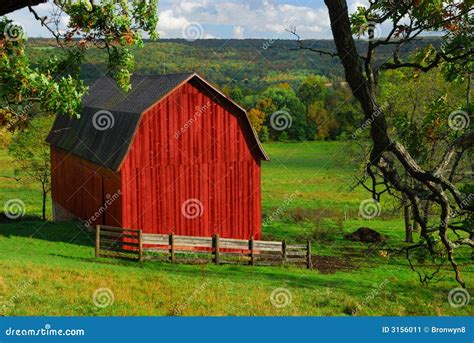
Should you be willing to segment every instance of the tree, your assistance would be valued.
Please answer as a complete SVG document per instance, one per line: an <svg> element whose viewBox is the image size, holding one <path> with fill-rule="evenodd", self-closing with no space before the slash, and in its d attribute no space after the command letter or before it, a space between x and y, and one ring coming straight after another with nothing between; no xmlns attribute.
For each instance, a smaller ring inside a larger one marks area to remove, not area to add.
<svg viewBox="0 0 474 343"><path fill-rule="evenodd" d="M367 186L375 200L380 200L380 194L397 192L409 199L416 222L420 225L422 240L417 244L427 249L432 255L436 255L433 233L437 233L458 282L465 288L465 283L454 256L455 249L463 245L474 247L471 228L467 230L470 236L451 239L448 234L451 229L450 222L452 213L471 214L474 210L467 194L463 194L449 176L459 160L465 157L466 151L472 148L473 132L469 128L463 127L452 134L453 138L445 148L433 171L426 169L419 164L402 143L391 135L386 113L380 102L379 94L378 71L383 70L411 69L420 72L426 72L444 65L448 68L462 68L472 75L474 49L471 37L473 20L468 2L450 0L442 2L424 1L371 1L368 7L359 7L356 13L350 17L346 0L324 0L329 12L332 31L336 47L336 52L311 49L322 54L338 56L343 66L346 79L355 97L359 102L364 113L365 124L370 127L370 135L372 145L366 168L368 178L371 182L371 186ZM400 56L400 47L412 42L421 34L428 31L443 32L443 44L437 48L428 44L413 57ZM438 221L431 225L422 215L419 206L421 201L432 201L439 209ZM392 58L376 65L374 61L374 55L382 46L391 46L395 49ZM352 34L367 37L366 51L363 55L358 51ZM416 184L416 188L406 187L403 181L405 172ZM389 33L382 38L379 34L381 24L390 25ZM471 109L468 105L460 115L467 121ZM300 48L306 48L300 40Z"/></svg>
<svg viewBox="0 0 474 343"><path fill-rule="evenodd" d="M313 75L306 78L298 89L297 92L298 97L306 104L311 104L315 101L322 101L326 99L327 93L326 89L328 81L325 77L317 75Z"/></svg>
<svg viewBox="0 0 474 343"><path fill-rule="evenodd" d="M244 95L242 91L239 87L235 87L231 90L230 95L230 97L236 102L240 104L242 101L244 97Z"/></svg>
<svg viewBox="0 0 474 343"><path fill-rule="evenodd" d="M339 127L338 123L332 111L327 110L325 107L324 101L314 101L309 105L307 107L307 114L308 120L315 124L316 132L316 139L324 140L330 137L332 132Z"/></svg>
<svg viewBox="0 0 474 343"><path fill-rule="evenodd" d="M280 136L285 131L288 139L301 141L307 138L306 129L307 131L306 110L305 106L297 96L293 89L287 83L267 88L262 94L260 100L257 104L256 108L264 112L266 115L265 125L269 128L271 138L278 141Z"/></svg>
<svg viewBox="0 0 474 343"><path fill-rule="evenodd" d="M318 75L314 75L306 78L298 89L297 94L303 103L306 104L307 112L307 116L308 128L312 128L313 133L308 131L307 139L312 139L317 138L323 140L329 137L329 131L334 128L337 124L332 112L327 111L325 104L327 94L326 89L326 85L328 82L325 78Z"/></svg>
<svg viewBox="0 0 474 343"><path fill-rule="evenodd" d="M326 97L325 106L328 111L332 112L334 117L337 122L337 126L330 129L330 139L347 139L353 135L354 131L353 127L357 127L362 120L363 116L359 105L352 95L350 88L348 87L346 83L336 79L328 89Z"/></svg>
<svg viewBox="0 0 474 343"><path fill-rule="evenodd" d="M258 135L261 131L263 126L262 125L265 119L265 113L262 111L258 109L252 109L248 112L248 116L251 123Z"/></svg>
<svg viewBox="0 0 474 343"><path fill-rule="evenodd" d="M50 129L52 124L52 116L38 116L30 120L27 128L20 132L16 132L9 146L9 155L14 158L14 162L18 168L15 169L15 175L20 177L20 180L24 182L40 182L42 191L42 219L46 221L46 204L47 196L51 189L50 178L51 169L50 162L50 149L48 144L44 140L47 133Z"/></svg>
<svg viewBox="0 0 474 343"><path fill-rule="evenodd" d="M37 103L41 111L54 114L76 115L80 113L82 96L87 92L87 88L79 77L80 68L88 48L95 47L107 52L108 60L108 72L116 81L119 87L125 91L130 90L130 78L134 63L131 47L142 45L141 31L147 32L152 39L156 38L157 12L156 13L157 0L139 1L116 1L110 0L94 1L86 0L82 1L54 0L55 10L47 17L39 16L33 5L44 1L10 1L2 2L0 9L2 15L26 6L39 24L48 29L55 39L61 53L50 58L39 65L33 65L25 49L26 35L22 28L5 17L0 19L0 125L13 131L25 127L28 117L23 109ZM69 15L68 27L63 31L59 26L63 14Z"/></svg>
<svg viewBox="0 0 474 343"><path fill-rule="evenodd" d="M402 143L413 158L425 169L431 170L436 167L435 162L439 161L444 150L444 146L451 141L452 130L448 125L444 125L448 119L450 113L462 106L465 100L462 82L454 80L450 82L446 80L445 73L440 70L436 69L422 74L408 70L389 70L380 74L380 100L386 110L387 120L390 126L394 128L393 135ZM406 242L412 242L412 232L417 230L417 223L412 219L410 203L406 196L401 199L405 220ZM465 181L463 175L467 166L459 163L452 178L456 184ZM428 218L431 208L431 201L422 201L421 210L424 218ZM404 177L405 187L413 188L416 184L406 173Z"/></svg>
<svg viewBox="0 0 474 343"><path fill-rule="evenodd" d="M263 125L259 134L259 137L260 141L264 143L268 141L269 139L269 132L268 127L264 126Z"/></svg>

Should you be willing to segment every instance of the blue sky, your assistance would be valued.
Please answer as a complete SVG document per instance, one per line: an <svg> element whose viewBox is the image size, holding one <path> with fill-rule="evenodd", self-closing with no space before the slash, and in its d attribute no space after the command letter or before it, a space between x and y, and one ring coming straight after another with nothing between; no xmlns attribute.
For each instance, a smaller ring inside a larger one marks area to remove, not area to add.
<svg viewBox="0 0 474 343"><path fill-rule="evenodd" d="M328 15L323 0L239 0L161 0L158 6L159 21L158 30L161 38L186 38L190 35L197 35L192 38L257 38L276 39L293 37L284 30L294 26L302 38L331 38ZM29 37L48 37L49 33L37 23L27 9L23 9L10 14L9 17L24 27ZM36 6L38 13L46 16L51 10L54 4L48 3ZM366 0L348 0L349 7L352 11ZM65 24L68 17L63 18Z"/></svg>

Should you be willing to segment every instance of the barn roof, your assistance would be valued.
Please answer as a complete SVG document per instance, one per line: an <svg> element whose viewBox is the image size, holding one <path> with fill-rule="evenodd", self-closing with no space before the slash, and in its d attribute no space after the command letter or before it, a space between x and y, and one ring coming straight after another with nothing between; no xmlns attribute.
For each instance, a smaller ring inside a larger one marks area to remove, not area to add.
<svg viewBox="0 0 474 343"><path fill-rule="evenodd" d="M216 96L228 102L247 119L246 123L253 134L255 144L253 148L257 149L261 158L268 161L268 159L247 116L246 111L195 73L181 73L177 74L138 76L133 76L131 80L132 89L129 93L125 93L119 89L111 78L105 77L100 78L90 87L88 95L83 98L83 111L80 118L58 115L46 140L49 144L116 171L120 169L121 164L127 154L135 133L138 129L141 118L146 109L155 104L183 84L193 79L204 85ZM101 125L108 129L100 130Z"/></svg>

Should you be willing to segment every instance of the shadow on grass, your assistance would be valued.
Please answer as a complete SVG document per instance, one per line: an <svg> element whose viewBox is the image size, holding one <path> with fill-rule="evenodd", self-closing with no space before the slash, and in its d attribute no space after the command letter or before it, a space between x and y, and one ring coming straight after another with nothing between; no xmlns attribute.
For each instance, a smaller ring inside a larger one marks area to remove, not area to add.
<svg viewBox="0 0 474 343"><path fill-rule="evenodd" d="M115 258L111 259L90 257L77 257L59 254L50 253L50 256L67 259L69 260L81 262L92 263L100 265L107 265L122 266L137 267L141 267L136 263L138 262L131 259L125 258Z"/></svg>
<svg viewBox="0 0 474 343"><path fill-rule="evenodd" d="M59 258L98 265L123 267L160 272L168 272L190 277L203 276L218 280L223 278L231 280L241 281L250 278L254 280L271 281L276 281L284 287L315 289L321 287L335 287L349 290L358 284L351 282L351 272L347 271L340 274L334 274L329 277L314 270L307 270L303 268L289 267L269 267L235 266L227 265L217 266L210 264L199 265L183 264L172 264L165 262L155 261L137 262L126 260L72 256L65 254L59 254L51 252L47 255ZM64 223L36 220L21 220L2 224L0 230L0 236L9 237L19 237L39 239L51 242L59 242L90 247L92 253L95 245L95 234L86 230L83 226L73 222Z"/></svg>
<svg viewBox="0 0 474 343"><path fill-rule="evenodd" d="M2 220L2 223L0 227L0 236L9 237L19 237L39 239L51 242L59 242L93 247L95 244L95 233L86 230L81 222L61 222L43 221L39 218L35 217L24 217L16 220Z"/></svg>
<svg viewBox="0 0 474 343"><path fill-rule="evenodd" d="M183 276L192 279L203 278L219 282L224 279L229 281L240 282L250 279L254 282L258 281L276 283L287 288L314 290L324 288L336 288L347 292L354 296L374 282L367 280L366 286L355 277L351 277L352 273L348 272L329 275L320 273L314 270L309 270L302 268L290 267L250 266L242 265L238 266L232 265L222 265L218 266L211 264L191 265L193 264L172 264L167 262L155 261L140 262L127 260L120 260L116 259L75 257L58 254L49 254L52 256L65 259L97 265L123 267L131 268L129 272L140 270L144 272L163 272Z"/></svg>
<svg viewBox="0 0 474 343"><path fill-rule="evenodd" d="M269 267L235 266L227 265L217 266L210 264L201 265L177 264L156 261L136 262L132 261L111 259L69 255L67 252L60 254L48 250L47 254L54 257L71 261L75 261L97 266L123 267L130 268L130 272L141 271L158 275L162 272L184 276L190 278L203 277L218 281L223 279L241 282L250 279L257 282L277 284L289 288L313 290L324 288L336 288L345 292L350 295L364 294L372 287L373 283L382 281L382 276L377 277L375 273L364 281L356 274L363 273L375 265L362 264L355 270L346 270L330 274L324 274L314 270L292 267ZM77 223L72 222L66 223L46 222L28 219L0 225L0 235L8 238L15 237L33 238L50 242L58 242L90 247L90 256L93 254L95 242L93 232L86 231L83 226L79 227ZM350 258L342 254L339 258ZM324 257L318 254L318 258Z"/></svg>

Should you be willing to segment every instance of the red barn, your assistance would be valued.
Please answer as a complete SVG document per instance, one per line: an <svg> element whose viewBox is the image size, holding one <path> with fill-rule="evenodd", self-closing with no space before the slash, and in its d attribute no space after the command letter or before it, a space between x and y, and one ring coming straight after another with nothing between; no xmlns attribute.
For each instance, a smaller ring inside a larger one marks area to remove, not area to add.
<svg viewBox="0 0 474 343"><path fill-rule="evenodd" d="M268 159L243 109L195 73L152 76L133 76L132 91L123 94L109 78L100 78L91 87L83 103L83 112L80 119L58 116L47 139L51 149L53 215L57 221L74 217L84 219L88 225L101 224L140 229L147 233L174 233L178 235L209 236L217 233L223 237L248 239L252 236L258 239L261 235L261 161Z"/></svg>

